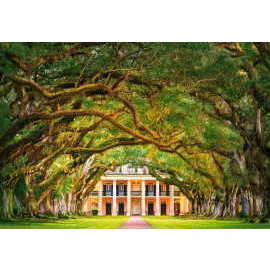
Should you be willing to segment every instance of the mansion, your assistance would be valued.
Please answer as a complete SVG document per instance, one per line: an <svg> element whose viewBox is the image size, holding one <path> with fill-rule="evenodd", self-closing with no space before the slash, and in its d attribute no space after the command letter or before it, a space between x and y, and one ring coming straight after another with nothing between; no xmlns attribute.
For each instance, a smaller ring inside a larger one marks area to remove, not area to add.
<svg viewBox="0 0 270 270"><path fill-rule="evenodd" d="M88 198L85 203L84 207L84 211L90 213L94 213L95 210L99 216L110 215L125 215L130 216L135 215L139 215L143 216L148 215L166 215L173 216L188 213L190 209L189 201L180 192L176 186L167 184L157 180L149 174L148 169L146 166L142 168L134 168L129 165L126 165L119 167L114 171L107 171L97 184L95 190L90 193Z"/></svg>

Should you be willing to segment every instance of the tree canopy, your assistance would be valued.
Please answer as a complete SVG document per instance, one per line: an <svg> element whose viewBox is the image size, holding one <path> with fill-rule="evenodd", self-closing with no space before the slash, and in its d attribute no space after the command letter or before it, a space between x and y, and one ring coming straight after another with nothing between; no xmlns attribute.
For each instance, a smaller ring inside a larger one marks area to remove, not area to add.
<svg viewBox="0 0 270 270"><path fill-rule="evenodd" d="M131 163L135 166L147 165L153 175L159 179L162 172L166 177L161 180L177 185L192 203L194 212L214 216L236 215L240 214L261 216L262 220L270 214L269 156L270 152L270 90L270 43L105 43L92 42L86 43L0 43L0 182L2 201L1 214L6 218L23 214L37 216L41 204L45 205L46 211L52 215L51 200L73 200L75 207L72 212L81 212L83 201L106 170L125 163Z"/></svg>

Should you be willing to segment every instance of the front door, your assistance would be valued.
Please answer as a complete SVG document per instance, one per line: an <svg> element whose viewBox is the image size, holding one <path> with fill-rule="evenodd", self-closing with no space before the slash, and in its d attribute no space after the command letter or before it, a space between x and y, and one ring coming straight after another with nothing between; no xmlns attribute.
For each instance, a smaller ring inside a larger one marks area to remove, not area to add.
<svg viewBox="0 0 270 270"><path fill-rule="evenodd" d="M167 203L163 202L161 204L161 215L166 215L166 204Z"/></svg>
<svg viewBox="0 0 270 270"><path fill-rule="evenodd" d="M106 215L111 215L112 213L112 209L111 204L112 203L108 202L106 204Z"/></svg>
<svg viewBox="0 0 270 270"><path fill-rule="evenodd" d="M148 205L148 215L154 215L154 206L153 202L149 202Z"/></svg>
<svg viewBox="0 0 270 270"><path fill-rule="evenodd" d="M124 202L120 202L119 205L118 214L120 215L124 215L125 214L124 211Z"/></svg>
<svg viewBox="0 0 270 270"><path fill-rule="evenodd" d="M132 215L141 215L141 207L140 200L132 200Z"/></svg>

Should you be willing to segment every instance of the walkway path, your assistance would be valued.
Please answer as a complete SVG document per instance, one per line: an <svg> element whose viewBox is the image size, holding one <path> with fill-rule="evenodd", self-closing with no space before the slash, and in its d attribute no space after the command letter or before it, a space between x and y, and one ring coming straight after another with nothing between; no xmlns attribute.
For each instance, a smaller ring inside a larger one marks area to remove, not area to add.
<svg viewBox="0 0 270 270"><path fill-rule="evenodd" d="M138 216L131 216L128 221L121 227L119 228L122 229L152 229L152 226L145 221L144 221L142 217Z"/></svg>

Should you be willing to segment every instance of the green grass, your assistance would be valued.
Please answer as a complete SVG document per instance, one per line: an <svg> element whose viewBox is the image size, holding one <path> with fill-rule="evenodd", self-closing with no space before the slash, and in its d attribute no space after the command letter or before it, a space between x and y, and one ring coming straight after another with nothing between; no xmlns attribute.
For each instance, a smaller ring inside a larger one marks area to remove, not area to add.
<svg viewBox="0 0 270 270"><path fill-rule="evenodd" d="M0 229L117 229L128 220L128 217L122 216L117 216L113 217L109 216L97 216L83 217L78 217L69 218L53 219L18 219L11 221L0 221Z"/></svg>
<svg viewBox="0 0 270 270"><path fill-rule="evenodd" d="M94 216L88 217L76 216L78 217L55 219L16 219L12 221L0 221L0 229L117 229L128 220L129 217L121 216ZM191 216L182 217L156 216L148 216L143 218L156 229L270 229L270 223L249 223L242 219L214 219L198 218Z"/></svg>
<svg viewBox="0 0 270 270"><path fill-rule="evenodd" d="M147 216L143 219L153 226L153 228L158 229L270 229L270 223L249 223L243 219L223 219L225 220L217 219L205 219L201 218L197 219L192 217L179 217L159 216L161 217L153 216Z"/></svg>

